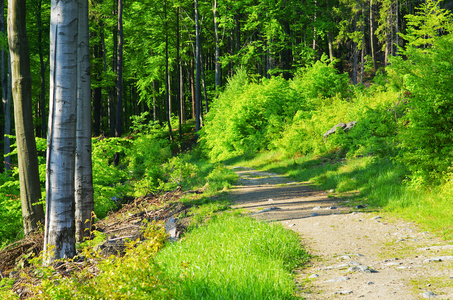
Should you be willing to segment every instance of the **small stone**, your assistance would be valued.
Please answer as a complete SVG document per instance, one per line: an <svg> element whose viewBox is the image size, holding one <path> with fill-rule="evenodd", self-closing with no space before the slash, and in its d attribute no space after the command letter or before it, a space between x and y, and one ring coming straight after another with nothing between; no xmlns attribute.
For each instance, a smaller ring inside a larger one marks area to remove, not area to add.
<svg viewBox="0 0 453 300"><path fill-rule="evenodd" d="M317 210L321 209L321 206L317 206L313 208L313 210Z"/></svg>
<svg viewBox="0 0 453 300"><path fill-rule="evenodd" d="M435 298L437 295L434 293L430 291L426 292L422 294L423 298Z"/></svg>
<svg viewBox="0 0 453 300"><path fill-rule="evenodd" d="M340 258L345 260L349 260L351 257L348 255L343 255L345 256L341 256Z"/></svg>
<svg viewBox="0 0 453 300"><path fill-rule="evenodd" d="M375 216L377 217L373 217L372 220L376 220L381 219L383 218L380 216Z"/></svg>
<svg viewBox="0 0 453 300"><path fill-rule="evenodd" d="M363 209L366 207L362 205L356 205L355 208L358 209Z"/></svg>
<svg viewBox="0 0 453 300"><path fill-rule="evenodd" d="M328 210L330 209L333 210L338 208L335 206L331 206L326 208Z"/></svg>
<svg viewBox="0 0 453 300"><path fill-rule="evenodd" d="M350 278L346 276L341 276L343 277L339 277L328 280L325 282L341 282L349 280Z"/></svg>
<svg viewBox="0 0 453 300"><path fill-rule="evenodd" d="M330 189L329 192L332 193L334 192L334 189Z"/></svg>
<svg viewBox="0 0 453 300"><path fill-rule="evenodd" d="M288 225L288 227L292 227L296 225L296 224L293 223L293 224Z"/></svg>
<svg viewBox="0 0 453 300"><path fill-rule="evenodd" d="M348 267L350 265L346 264L341 264L335 267L338 269L343 269Z"/></svg>
<svg viewBox="0 0 453 300"><path fill-rule="evenodd" d="M273 202L274 200L273 199L269 199L268 202Z"/></svg>
<svg viewBox="0 0 453 300"><path fill-rule="evenodd" d="M318 213L313 213L311 216L313 217L314 216L318 216Z"/></svg>
<svg viewBox="0 0 453 300"><path fill-rule="evenodd" d="M317 274L313 274L308 277L310 279L318 278L320 276Z"/></svg>
<svg viewBox="0 0 453 300"><path fill-rule="evenodd" d="M438 257L431 258L424 260L424 263L434 262L438 262L450 260L453 260L453 256L442 256Z"/></svg>
<svg viewBox="0 0 453 300"><path fill-rule="evenodd" d="M351 290L341 290L343 291L339 291L335 292L335 294L344 295L352 294L354 292Z"/></svg>
<svg viewBox="0 0 453 300"><path fill-rule="evenodd" d="M367 282L367 285L373 285L375 283L373 282L369 281L371 282Z"/></svg>

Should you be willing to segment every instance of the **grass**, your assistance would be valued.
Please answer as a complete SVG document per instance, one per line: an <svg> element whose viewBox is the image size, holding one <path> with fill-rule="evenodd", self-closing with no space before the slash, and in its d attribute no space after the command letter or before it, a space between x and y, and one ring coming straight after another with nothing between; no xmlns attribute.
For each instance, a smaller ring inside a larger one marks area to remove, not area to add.
<svg viewBox="0 0 453 300"><path fill-rule="evenodd" d="M235 216L230 213L211 218L206 226L202 226L189 233L182 242L173 244L165 248L157 255L156 260L161 268L171 280L178 282L174 286L177 299L293 299L295 291L291 270L307 261L308 255L302 250L297 235L285 229L280 224L270 224L258 221L248 217Z"/></svg>
<svg viewBox="0 0 453 300"><path fill-rule="evenodd" d="M314 188L322 190L334 190L333 196L350 200L349 205L367 204L369 209L377 209L392 216L415 222L424 230L430 231L447 240L453 240L453 221L451 217L453 213L453 182L449 181L445 185L428 188L424 187L414 187L407 184L405 174L407 173L405 169L388 158L382 158L367 156L358 158L340 159L332 153L322 156L307 156L295 158L286 158L275 152L262 153L247 161L234 161L235 165L239 165L282 174L299 181L309 181Z"/></svg>

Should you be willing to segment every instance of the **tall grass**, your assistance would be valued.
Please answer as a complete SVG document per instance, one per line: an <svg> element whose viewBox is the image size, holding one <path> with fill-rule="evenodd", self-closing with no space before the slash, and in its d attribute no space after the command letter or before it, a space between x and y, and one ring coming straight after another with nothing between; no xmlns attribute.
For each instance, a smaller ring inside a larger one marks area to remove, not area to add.
<svg viewBox="0 0 453 300"><path fill-rule="evenodd" d="M182 242L168 246L156 256L156 260L167 276L176 282L174 287L178 299L292 299L294 295L294 286L291 270L305 262L308 258L307 252L301 249L297 235L276 224L269 224L246 217L239 217L229 214L214 217L208 224L190 232Z"/></svg>

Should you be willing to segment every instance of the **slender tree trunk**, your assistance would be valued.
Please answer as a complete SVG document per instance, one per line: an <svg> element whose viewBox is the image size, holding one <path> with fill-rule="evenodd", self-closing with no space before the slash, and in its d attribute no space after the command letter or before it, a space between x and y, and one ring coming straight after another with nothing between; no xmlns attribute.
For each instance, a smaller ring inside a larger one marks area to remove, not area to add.
<svg viewBox="0 0 453 300"><path fill-rule="evenodd" d="M217 2L218 1L214 0L213 6L214 24L215 44L215 88L217 92L219 87L221 87L221 73L220 52L220 42L218 29L217 12Z"/></svg>
<svg viewBox="0 0 453 300"><path fill-rule="evenodd" d="M171 117L171 98L170 85L171 83L169 71L169 63L168 42L168 31L167 10L167 6L168 2L166 0L164 6L165 29L165 54L166 58L165 73L166 82L165 86L166 92L166 116L168 127L170 140L174 139L173 138L172 134Z"/></svg>
<svg viewBox="0 0 453 300"><path fill-rule="evenodd" d="M0 54L1 56L0 64L1 62L1 79L2 95L2 99L4 118L4 125L3 154L5 155L11 153L10 143L10 139L7 135L11 135L11 80L10 73L11 66L9 58L9 54L6 53L2 46ZM0 21L1 31L6 37L6 31L4 15L4 0L1 0L0 5ZM8 172L11 168L11 156L4 156L4 171Z"/></svg>
<svg viewBox="0 0 453 300"><path fill-rule="evenodd" d="M44 61L43 40L42 39L42 19L41 15L42 7L42 0L39 0L38 3L37 19L38 33L38 47L40 66L40 77L41 81L40 100L40 106L41 126L41 137L45 139L47 131L46 116L46 86L45 82L46 64Z"/></svg>
<svg viewBox="0 0 453 300"><path fill-rule="evenodd" d="M91 215L94 210L92 166L91 152L92 154L91 135L91 95L90 72L89 33L88 10L88 0L78 0L79 4L78 41L78 63L77 112L76 148L75 165L75 200L76 238L76 242L82 242L84 237L90 236L91 222Z"/></svg>
<svg viewBox="0 0 453 300"><path fill-rule="evenodd" d="M115 81L115 86L110 89L109 96L109 105L110 135L111 137L115 136L116 126L116 119L115 115L116 107L115 95L117 94L117 81ZM114 72L118 72L118 28L119 24L116 24L113 29L113 47L112 64L112 68ZM115 1L116 5L113 9L116 10L118 7L118 0Z"/></svg>
<svg viewBox="0 0 453 300"><path fill-rule="evenodd" d="M353 65L352 76L353 84L356 85L357 83L357 76L358 58L358 46L357 42L354 41L353 44ZM357 11L354 16L354 33L357 29L357 13L358 15Z"/></svg>
<svg viewBox="0 0 453 300"><path fill-rule="evenodd" d="M157 88L156 85L156 81L154 80L152 81L153 95L153 120L154 122L157 121L157 113L156 96L157 91L156 93Z"/></svg>
<svg viewBox="0 0 453 300"><path fill-rule="evenodd" d="M182 85L182 70L181 66L180 47L180 28L179 24L180 14L180 9L178 6L176 13L176 33L177 41L176 39L177 63L177 97L179 105L178 110L178 118L179 124L178 124L179 134L179 138L181 141L182 137L182 133L183 113L183 101L181 96L182 94L181 83Z"/></svg>
<svg viewBox="0 0 453 300"><path fill-rule="evenodd" d="M396 38L395 45L395 50L394 55L397 56L398 56L399 37L399 4L398 0L396 0L395 5L395 40Z"/></svg>
<svg viewBox="0 0 453 300"><path fill-rule="evenodd" d="M123 10L123 0L118 0L118 43L117 66L117 78L116 95L117 99L116 108L116 122L115 137L121 137L122 131L122 111L123 107L122 100L122 96L123 92L122 83L123 46L123 22L122 18ZM117 152L114 157L114 164L116 167L119 163L120 158L120 154Z"/></svg>
<svg viewBox="0 0 453 300"><path fill-rule="evenodd" d="M195 105L196 127L196 133L201 129L200 119L201 111L200 106L201 90L200 92L201 86L200 82L201 78L200 53L201 49L200 32L198 6L198 0L195 0L195 21L196 39L195 62L195 100Z"/></svg>
<svg viewBox="0 0 453 300"><path fill-rule="evenodd" d="M373 69L376 70L376 61L375 42L374 44L375 38L374 29L374 25L373 8L374 10L373 0L370 0L370 13L369 17L370 29L370 43L371 53L373 64Z"/></svg>
<svg viewBox="0 0 453 300"><path fill-rule="evenodd" d="M194 68L194 62L193 58L190 62L190 68L188 68L189 74L188 79L189 77L190 82L189 84L191 89L191 93L192 111L192 119L196 120L196 96L195 87Z"/></svg>
<svg viewBox="0 0 453 300"><path fill-rule="evenodd" d="M209 112L209 108L207 94L206 84L204 68L203 58L202 51L200 51L200 63L201 67L202 83L203 91L204 95L205 107L205 112L207 113Z"/></svg>
<svg viewBox="0 0 453 300"><path fill-rule="evenodd" d="M44 218L43 205L37 204L41 198L41 191L39 177L37 153L34 132L32 112L30 58L28 39L26 31L26 0L8 0L8 38L11 61L12 88L14 103L14 111L19 173L21 202L24 232L27 235L34 231L38 226L38 222L42 222Z"/></svg>
<svg viewBox="0 0 453 300"><path fill-rule="evenodd" d="M50 52L50 80L49 125L47 144L46 213L46 222L44 244L44 251L52 250L53 254L48 253L47 263L65 257L72 258L75 254L75 179L76 124L77 114L77 58L78 0L68 0L64 1L52 0L51 5ZM53 249L47 247L52 245Z"/></svg>

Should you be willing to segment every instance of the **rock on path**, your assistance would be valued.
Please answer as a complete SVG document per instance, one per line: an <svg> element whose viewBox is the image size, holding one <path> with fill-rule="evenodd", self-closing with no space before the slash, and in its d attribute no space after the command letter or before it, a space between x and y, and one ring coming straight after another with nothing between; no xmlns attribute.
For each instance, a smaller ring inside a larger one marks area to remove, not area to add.
<svg viewBox="0 0 453 300"><path fill-rule="evenodd" d="M408 300L429 298L440 299L453 299L453 246L452 246L428 233L419 231L414 225L400 220L389 220L387 216L355 211L354 207L347 206L347 199L335 199L333 190L327 192L315 191L305 182L294 182L280 175L267 172L261 172L247 168L234 168L240 177L238 184L231 192L236 208L244 208L257 218L281 223L286 227L300 234L303 243L314 257L310 265L299 271L297 280L300 287L300 295L307 299L365 299Z"/></svg>

